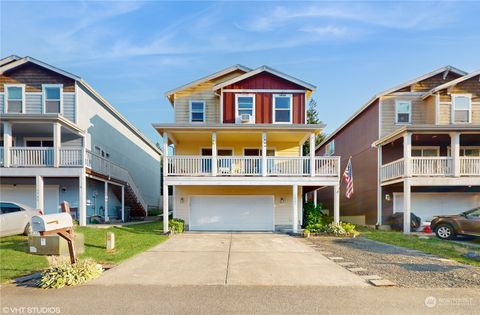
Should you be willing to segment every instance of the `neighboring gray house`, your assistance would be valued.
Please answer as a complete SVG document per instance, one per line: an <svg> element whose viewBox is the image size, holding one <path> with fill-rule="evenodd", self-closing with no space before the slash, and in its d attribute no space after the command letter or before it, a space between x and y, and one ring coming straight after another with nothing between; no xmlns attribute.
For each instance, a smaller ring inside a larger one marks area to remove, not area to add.
<svg viewBox="0 0 480 315"><path fill-rule="evenodd" d="M68 201L81 225L89 224L91 216L99 216L108 221L126 221L131 216L144 216L149 205L158 207L160 200L160 169L161 151L88 84L77 76L30 57L11 56L0 60L0 117L1 123L0 138L0 200L16 201L51 213L58 212L61 201Z"/></svg>

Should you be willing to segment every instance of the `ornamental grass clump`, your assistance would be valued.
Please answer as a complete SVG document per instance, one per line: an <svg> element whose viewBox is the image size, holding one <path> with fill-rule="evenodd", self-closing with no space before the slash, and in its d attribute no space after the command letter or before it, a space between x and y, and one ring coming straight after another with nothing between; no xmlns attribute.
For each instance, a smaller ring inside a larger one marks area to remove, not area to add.
<svg viewBox="0 0 480 315"><path fill-rule="evenodd" d="M103 270L102 266L91 259L85 259L77 261L75 264L71 264L69 260L65 259L59 259L61 260L54 261L50 267L42 273L41 279L38 281L37 286L41 288L61 288L65 286L73 286L85 283L87 281L98 277L102 274Z"/></svg>

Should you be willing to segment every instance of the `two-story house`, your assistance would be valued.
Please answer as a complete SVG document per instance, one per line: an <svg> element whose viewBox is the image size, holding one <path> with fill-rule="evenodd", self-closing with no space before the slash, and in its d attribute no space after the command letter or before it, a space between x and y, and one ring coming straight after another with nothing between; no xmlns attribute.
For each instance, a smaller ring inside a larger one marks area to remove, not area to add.
<svg viewBox="0 0 480 315"><path fill-rule="evenodd" d="M164 164L163 191L167 191L170 186L174 189L174 216L185 220L189 230L217 230L260 231L289 230L296 232L302 220L302 186L328 186L337 187L331 197L338 201L339 169L339 157L315 157L314 152L314 139L325 126L306 124L306 106L315 86L265 66L253 70L240 65L236 65L167 92L166 95L175 112L175 122L152 124L163 137ZM312 153L308 156L302 156L302 145L310 139ZM339 207L336 201L335 220L338 221ZM168 208L168 199L164 198L164 214Z"/></svg>
<svg viewBox="0 0 480 315"><path fill-rule="evenodd" d="M349 199L342 195L341 205L343 215L358 223L381 224L395 212L404 212L404 232L409 233L410 213L414 213L424 221L430 221L434 215L458 213L480 205L480 70L468 74L449 65L376 95L318 146L317 155L341 154L343 168L351 155L354 175L354 195ZM323 192L319 190L316 195L322 197Z"/></svg>
<svg viewBox="0 0 480 315"><path fill-rule="evenodd" d="M61 202L68 201L81 226L95 222L126 221L131 216L143 216L149 205L158 207L160 202L160 169L161 151L144 136L84 80L77 76L30 57L11 56L0 60L0 118L1 122L0 139L0 200L18 202L49 213L57 213Z"/></svg>

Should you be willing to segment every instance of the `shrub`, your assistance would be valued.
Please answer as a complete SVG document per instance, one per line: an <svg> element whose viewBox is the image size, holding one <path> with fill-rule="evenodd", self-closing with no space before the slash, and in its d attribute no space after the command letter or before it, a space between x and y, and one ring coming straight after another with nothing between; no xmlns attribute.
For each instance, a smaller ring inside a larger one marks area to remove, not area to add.
<svg viewBox="0 0 480 315"><path fill-rule="evenodd" d="M346 222L341 222L341 225L342 227L345 231L347 235L356 237L355 236L359 235L359 233L360 232L356 231L356 227L354 224Z"/></svg>
<svg viewBox="0 0 480 315"><path fill-rule="evenodd" d="M68 259L61 259L54 262L48 269L43 272L40 280L38 281L37 286L44 288L61 288L65 286L72 286L82 284L91 279L97 278L102 274L103 270L102 266L98 264L92 259L87 259L76 261L78 262L72 265Z"/></svg>
<svg viewBox="0 0 480 315"><path fill-rule="evenodd" d="M149 210L147 215L150 217L154 216L158 216L164 212L161 213L160 210L156 209L152 209L154 210Z"/></svg>
<svg viewBox="0 0 480 315"><path fill-rule="evenodd" d="M324 232L330 234L332 234L336 236L342 236L346 235L346 232L342 225L340 224L331 223L326 226Z"/></svg>
<svg viewBox="0 0 480 315"><path fill-rule="evenodd" d="M184 231L185 225L184 220L176 218L174 218L169 220L169 228L172 233L183 233Z"/></svg>
<svg viewBox="0 0 480 315"><path fill-rule="evenodd" d="M319 203L316 207L313 202L314 201L308 201L304 206L304 227L308 228L319 224L322 225L326 225L332 222L333 222L333 218L329 216L322 213L322 205L320 204Z"/></svg>

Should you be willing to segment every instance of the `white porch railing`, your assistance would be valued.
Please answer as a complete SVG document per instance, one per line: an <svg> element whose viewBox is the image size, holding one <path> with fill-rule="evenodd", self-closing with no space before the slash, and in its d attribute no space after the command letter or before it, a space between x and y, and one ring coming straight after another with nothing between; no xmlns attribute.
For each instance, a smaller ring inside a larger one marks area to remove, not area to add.
<svg viewBox="0 0 480 315"><path fill-rule="evenodd" d="M83 148L81 147L61 147L59 151L60 156L59 157L59 165L62 167L79 167L83 166Z"/></svg>
<svg viewBox="0 0 480 315"><path fill-rule="evenodd" d="M404 158L397 160L386 164L381 166L381 176L382 180L388 180L393 179L404 176Z"/></svg>
<svg viewBox="0 0 480 315"><path fill-rule="evenodd" d="M10 162L11 166L16 167L38 167L53 166L54 158L54 149L49 147L10 147Z"/></svg>
<svg viewBox="0 0 480 315"><path fill-rule="evenodd" d="M464 176L476 176L480 175L480 157L460 157L460 174Z"/></svg>
<svg viewBox="0 0 480 315"><path fill-rule="evenodd" d="M265 172L262 171L262 157L252 156L219 156L217 159L216 176L261 176L265 173L266 176L311 176L310 157L266 157L266 168ZM212 156L178 156L167 156L167 176L213 176L214 172L212 168ZM314 157L315 169L314 176L339 176L339 157Z"/></svg>
<svg viewBox="0 0 480 315"><path fill-rule="evenodd" d="M412 176L442 176L453 175L452 163L453 159L450 157L411 157L411 172Z"/></svg>
<svg viewBox="0 0 480 315"><path fill-rule="evenodd" d="M129 187L132 189L140 204L142 204L143 208L147 211L147 204L143 198L141 193L127 169L126 169L115 163L88 150L86 151L85 166L94 172L100 174L128 183Z"/></svg>

